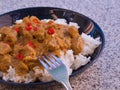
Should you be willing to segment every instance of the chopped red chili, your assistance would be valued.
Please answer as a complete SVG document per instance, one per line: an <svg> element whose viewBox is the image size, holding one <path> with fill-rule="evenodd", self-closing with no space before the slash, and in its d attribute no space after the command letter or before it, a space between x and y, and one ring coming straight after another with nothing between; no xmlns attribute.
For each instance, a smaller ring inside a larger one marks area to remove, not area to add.
<svg viewBox="0 0 120 90"><path fill-rule="evenodd" d="M27 23L27 26L31 26L31 23Z"/></svg>
<svg viewBox="0 0 120 90"><path fill-rule="evenodd" d="M33 22L39 24L40 24L40 21L37 19L33 19Z"/></svg>
<svg viewBox="0 0 120 90"><path fill-rule="evenodd" d="M33 48L37 48L37 46L35 45L33 45Z"/></svg>
<svg viewBox="0 0 120 90"><path fill-rule="evenodd" d="M10 42L3 42L6 44L10 45Z"/></svg>
<svg viewBox="0 0 120 90"><path fill-rule="evenodd" d="M31 31L32 30L32 26L31 23L28 23L26 27L26 30Z"/></svg>
<svg viewBox="0 0 120 90"><path fill-rule="evenodd" d="M30 40L28 43L28 45L34 48L38 47L35 45L34 45Z"/></svg>
<svg viewBox="0 0 120 90"><path fill-rule="evenodd" d="M19 27L15 27L14 29L17 33L20 32L20 28Z"/></svg>
<svg viewBox="0 0 120 90"><path fill-rule="evenodd" d="M33 30L36 31L38 30L38 27L33 27Z"/></svg>
<svg viewBox="0 0 120 90"><path fill-rule="evenodd" d="M29 40L28 45L32 47L33 45L34 44L30 41Z"/></svg>
<svg viewBox="0 0 120 90"><path fill-rule="evenodd" d="M23 60L23 55L22 54L18 54L17 57L17 58L21 60L22 58Z"/></svg>
<svg viewBox="0 0 120 90"><path fill-rule="evenodd" d="M46 32L49 34L54 34L55 32L53 28L51 28Z"/></svg>

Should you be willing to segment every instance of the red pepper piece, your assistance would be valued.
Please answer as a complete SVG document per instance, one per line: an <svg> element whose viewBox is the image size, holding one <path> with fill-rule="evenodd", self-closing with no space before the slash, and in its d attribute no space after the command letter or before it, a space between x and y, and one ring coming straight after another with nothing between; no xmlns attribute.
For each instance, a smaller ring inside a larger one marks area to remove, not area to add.
<svg viewBox="0 0 120 90"><path fill-rule="evenodd" d="M14 29L17 33L20 32L20 28L19 27L15 27Z"/></svg>
<svg viewBox="0 0 120 90"><path fill-rule="evenodd" d="M30 41L29 40L28 45L32 47L33 45L34 44Z"/></svg>
<svg viewBox="0 0 120 90"><path fill-rule="evenodd" d="M37 19L33 19L33 22L39 24L40 24L40 21Z"/></svg>
<svg viewBox="0 0 120 90"><path fill-rule="evenodd" d="M31 23L28 23L26 27L26 30L31 31L32 30L32 26Z"/></svg>
<svg viewBox="0 0 120 90"><path fill-rule="evenodd" d="M22 58L23 60L23 55L22 54L18 54L17 57L17 58L21 60Z"/></svg>
<svg viewBox="0 0 120 90"><path fill-rule="evenodd" d="M28 45L31 47L36 48L38 46L34 45L30 40L28 43Z"/></svg>
<svg viewBox="0 0 120 90"><path fill-rule="evenodd" d="M6 44L10 45L10 42L3 42Z"/></svg>
<svg viewBox="0 0 120 90"><path fill-rule="evenodd" d="M51 28L46 32L49 34L54 34L55 32L53 28Z"/></svg>
<svg viewBox="0 0 120 90"><path fill-rule="evenodd" d="M37 48L37 46L35 45L33 45L33 48Z"/></svg>
<svg viewBox="0 0 120 90"><path fill-rule="evenodd" d="M36 31L38 30L38 27L34 27L33 30Z"/></svg>

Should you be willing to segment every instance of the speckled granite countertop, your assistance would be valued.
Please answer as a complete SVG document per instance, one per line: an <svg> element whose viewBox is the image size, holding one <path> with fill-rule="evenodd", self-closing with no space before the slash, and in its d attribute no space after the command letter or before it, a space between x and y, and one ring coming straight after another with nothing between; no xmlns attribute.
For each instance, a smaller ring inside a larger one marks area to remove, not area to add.
<svg viewBox="0 0 120 90"><path fill-rule="evenodd" d="M59 7L76 11L85 15L91 18L100 25L101 29L102 28L105 35L106 43L103 52L99 58L97 62L84 72L80 75L76 75L75 77L70 78L70 82L73 88L73 90L120 90L120 1L118 0L0 0L0 14L17 9L28 7L45 6L55 7ZM26 87L17 87L4 85L0 84L0 90L65 90L63 86L57 83L56 83L51 86L46 86L30 87L32 88Z"/></svg>

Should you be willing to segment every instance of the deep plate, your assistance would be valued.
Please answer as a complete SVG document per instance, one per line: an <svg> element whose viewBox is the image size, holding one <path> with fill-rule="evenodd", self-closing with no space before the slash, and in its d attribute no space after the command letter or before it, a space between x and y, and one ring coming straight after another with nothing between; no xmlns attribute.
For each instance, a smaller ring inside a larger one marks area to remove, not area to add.
<svg viewBox="0 0 120 90"><path fill-rule="evenodd" d="M95 38L96 37L100 37L100 39L102 43L95 51L91 56L91 61L85 65L76 70L74 70L71 76L73 76L79 73L79 74L81 73L94 63L97 59L101 52L104 46L105 38L104 40L104 35L101 29L94 21L87 17L83 15L73 11L59 8L49 7L32 7L34 8L29 8L21 9L9 12L2 15L0 15L0 29L3 26L9 26L13 24L14 24L15 21L23 18L26 16L32 16L32 15L36 16L40 19L53 19L51 11L52 9L52 13L53 11L55 15L59 18L64 18L68 21L76 22L80 26L79 33L84 32L84 31L87 27L87 25L91 22L93 22L94 26L94 28L93 32L89 33L89 34ZM44 84L49 84L53 82L55 81L45 82L39 82L41 81L26 84L24 83L20 83L8 82L1 79L0 78L0 83L12 85L23 86L32 86Z"/></svg>

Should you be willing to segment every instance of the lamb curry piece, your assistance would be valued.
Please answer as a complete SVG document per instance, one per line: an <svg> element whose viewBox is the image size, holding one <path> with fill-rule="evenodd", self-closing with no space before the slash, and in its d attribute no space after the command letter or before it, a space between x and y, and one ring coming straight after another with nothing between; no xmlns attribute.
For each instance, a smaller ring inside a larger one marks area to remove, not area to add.
<svg viewBox="0 0 120 90"><path fill-rule="evenodd" d="M32 70L33 70L33 67L38 66L40 67L40 69L44 70L44 69L37 59L37 56L41 56L46 53L49 52L50 52L59 57L60 57L60 51L66 52L68 50L72 49L75 55L79 54L83 49L84 45L84 41L83 40L79 34L78 29L73 26L63 25L54 23L54 21L52 20L48 21L50 22L40 21L37 17L33 16L29 17L29 16L22 19L24 20L20 23L17 23L12 26L9 27L5 26L0 29L0 71L6 73L9 68L9 66L13 66L11 67L15 68L17 74L22 75L26 74L27 73Z"/></svg>

